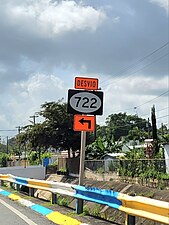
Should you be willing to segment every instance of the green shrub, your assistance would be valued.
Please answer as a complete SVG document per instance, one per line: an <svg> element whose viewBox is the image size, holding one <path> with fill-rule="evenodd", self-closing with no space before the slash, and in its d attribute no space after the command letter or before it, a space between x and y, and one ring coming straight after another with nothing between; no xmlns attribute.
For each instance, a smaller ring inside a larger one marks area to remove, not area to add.
<svg viewBox="0 0 169 225"><path fill-rule="evenodd" d="M0 167L7 167L7 161L9 160L9 156L5 153L1 153L0 151Z"/></svg>
<svg viewBox="0 0 169 225"><path fill-rule="evenodd" d="M29 159L30 165L38 165L38 155L36 151L32 151L29 155Z"/></svg>
<svg viewBox="0 0 169 225"><path fill-rule="evenodd" d="M61 196L59 196L57 200L57 204L61 206L68 206L69 204L69 200L68 199Z"/></svg>

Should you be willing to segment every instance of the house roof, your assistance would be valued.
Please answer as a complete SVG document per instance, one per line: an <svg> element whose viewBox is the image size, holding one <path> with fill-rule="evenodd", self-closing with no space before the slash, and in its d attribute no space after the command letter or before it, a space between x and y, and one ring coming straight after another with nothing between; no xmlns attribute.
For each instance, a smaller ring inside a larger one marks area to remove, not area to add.
<svg viewBox="0 0 169 225"><path fill-rule="evenodd" d="M105 157L106 156L115 157L120 156L124 156L126 154L124 153L108 153L103 156Z"/></svg>

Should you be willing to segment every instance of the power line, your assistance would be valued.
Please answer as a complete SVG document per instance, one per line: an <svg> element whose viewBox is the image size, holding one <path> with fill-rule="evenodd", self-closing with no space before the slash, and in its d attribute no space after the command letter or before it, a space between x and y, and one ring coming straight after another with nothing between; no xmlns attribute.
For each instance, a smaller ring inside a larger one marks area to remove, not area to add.
<svg viewBox="0 0 169 225"><path fill-rule="evenodd" d="M166 109L168 109L168 107L166 107L155 111L156 113L162 111ZM143 116L145 115L140 115ZM148 115L147 113L146 115Z"/></svg>
<svg viewBox="0 0 169 225"><path fill-rule="evenodd" d="M155 111L156 113L162 111L166 109L168 109L168 107L166 107ZM150 111L149 113L141 115L139 115L139 117L143 117L148 116L150 115Z"/></svg>
<svg viewBox="0 0 169 225"><path fill-rule="evenodd" d="M169 43L169 41L167 42L158 48L154 50L148 54L144 56L141 58L140 58L134 63L128 66L122 68L122 70L121 70L116 74L114 78L118 77L119 75L120 74L126 71L127 70L132 68L136 66L141 62L145 60L147 58L151 56L168 45ZM101 84L102 84L111 79L112 78L108 79L107 79L101 82Z"/></svg>
<svg viewBox="0 0 169 225"><path fill-rule="evenodd" d="M157 99L162 96L169 92L169 90L167 90L167 91L152 99L150 99L150 100L143 103L137 106L132 107L127 109L120 109L112 111L112 113L118 112L121 111L130 111L138 108L156 99ZM166 107L155 112L158 112L169 108L169 106L167 107Z"/></svg>
<svg viewBox="0 0 169 225"><path fill-rule="evenodd" d="M169 116L169 114L167 115L156 118L157 119L159 119L164 118Z"/></svg>
<svg viewBox="0 0 169 225"><path fill-rule="evenodd" d="M168 93L169 91L168 89L167 91L163 93L152 99L141 104L135 107L138 108L148 103L153 101L154 100L161 97L162 96Z"/></svg>
<svg viewBox="0 0 169 225"><path fill-rule="evenodd" d="M0 132L11 131L18 131L16 130L0 130Z"/></svg>
<svg viewBox="0 0 169 225"><path fill-rule="evenodd" d="M120 79L110 82L109 84L113 82L113 84L114 84L122 80L132 76L134 74L148 67L156 62L160 60L166 56L169 55L169 52L167 53L164 55L163 55L150 63L139 69L135 71L128 75L124 76Z"/></svg>
<svg viewBox="0 0 169 225"><path fill-rule="evenodd" d="M157 112L162 111L169 108L169 106L164 108L163 108L155 112Z"/></svg>
<svg viewBox="0 0 169 225"><path fill-rule="evenodd" d="M132 122L132 124L128 124L120 126L115 127L115 129L119 128L130 127L128 126L133 126L146 123L148 122L145 118L145 121L138 122L133 124ZM164 115L166 116L162 116L155 119L158 119L165 118L165 117L169 116L169 115ZM123 130L124 130L124 129L123 128Z"/></svg>

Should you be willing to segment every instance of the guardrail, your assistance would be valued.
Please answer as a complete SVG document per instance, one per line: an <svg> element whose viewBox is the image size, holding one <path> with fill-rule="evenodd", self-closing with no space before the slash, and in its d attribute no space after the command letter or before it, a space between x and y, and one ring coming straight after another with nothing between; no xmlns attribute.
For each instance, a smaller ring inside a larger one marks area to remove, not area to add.
<svg viewBox="0 0 169 225"><path fill-rule="evenodd" d="M126 221L126 225L134 225L135 223L135 218L131 216L137 216L142 217L166 224L169 224L169 202L166 202L148 198L140 196L135 196L135 197L124 194L119 192L115 192L110 190L104 190L96 188L86 187L77 185L74 188L76 191L75 197L78 198L88 201L96 202L97 203L107 205L115 209L117 209L126 213L127 215Z"/></svg>
<svg viewBox="0 0 169 225"><path fill-rule="evenodd" d="M13 185L11 184L16 184L16 188L19 192L20 188L20 186L27 186L29 189L29 195L33 197L34 197L35 190L37 189L51 192L52 194L52 204L56 204L57 200L57 194L66 195L74 197L75 192L72 188L73 185L66 183L60 182L48 181L33 179L26 178L13 176L14 175L8 174L6 175L0 174L1 186L3 186L4 181L10 182L11 187Z"/></svg>
<svg viewBox="0 0 169 225"><path fill-rule="evenodd" d="M37 189L49 191L52 193L52 203L55 204L57 203L57 198L56 194L59 194L71 196L75 198L93 202L109 206L115 209L125 212L126 216L125 225L135 225L135 216L141 217L156 221L165 224L169 224L169 202L166 202L148 198L139 196L131 196L118 192L114 192L114 191L82 186L59 182L47 181L31 179L20 177L16 177L12 175L0 175L1 184L2 186L4 181L10 182L11 186L13 183L17 185L17 189L18 191L21 185L29 187L30 191L29 192L30 196L34 196L34 190ZM78 204L76 204L76 211L78 211Z"/></svg>

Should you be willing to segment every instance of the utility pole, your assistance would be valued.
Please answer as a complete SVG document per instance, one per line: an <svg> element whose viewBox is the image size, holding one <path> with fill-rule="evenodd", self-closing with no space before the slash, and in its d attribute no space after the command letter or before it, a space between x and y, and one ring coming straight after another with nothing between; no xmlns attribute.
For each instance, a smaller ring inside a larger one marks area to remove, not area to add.
<svg viewBox="0 0 169 225"><path fill-rule="evenodd" d="M8 135L7 138L7 146L6 144L7 155L9 153L8 144Z"/></svg>
<svg viewBox="0 0 169 225"><path fill-rule="evenodd" d="M18 127L18 134L20 134L21 128L20 126L16 127L17 129Z"/></svg>
<svg viewBox="0 0 169 225"><path fill-rule="evenodd" d="M20 134L21 130L21 127L19 126L15 128L19 129L18 130L18 134ZM19 151L19 160L20 158L20 143L18 147Z"/></svg>
<svg viewBox="0 0 169 225"><path fill-rule="evenodd" d="M36 117L38 117L38 115L32 115L34 116L30 116L30 118L33 118L33 125L37 124L36 123Z"/></svg>
<svg viewBox="0 0 169 225"><path fill-rule="evenodd" d="M162 122L161 124L161 132L163 136L164 134L164 126Z"/></svg>
<svg viewBox="0 0 169 225"><path fill-rule="evenodd" d="M150 138L150 121L148 117L147 127L148 129L148 138Z"/></svg>
<svg viewBox="0 0 169 225"><path fill-rule="evenodd" d="M94 137L94 141L96 141L97 135L96 120L96 115L95 117L95 124Z"/></svg>

